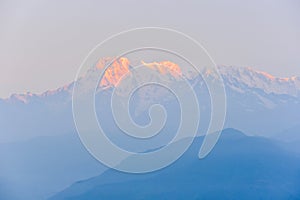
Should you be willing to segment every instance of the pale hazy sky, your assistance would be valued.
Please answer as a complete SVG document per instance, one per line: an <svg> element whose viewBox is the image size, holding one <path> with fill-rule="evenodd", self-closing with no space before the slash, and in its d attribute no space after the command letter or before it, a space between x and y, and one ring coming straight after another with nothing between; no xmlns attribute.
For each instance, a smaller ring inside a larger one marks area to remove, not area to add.
<svg viewBox="0 0 300 200"><path fill-rule="evenodd" d="M48 89L54 89L72 81L80 64L90 50L97 44L112 34L131 28L146 26L158 26L176 29L193 37L203 44L217 63L225 65L248 66L282 77L300 75L300 0L294 0L265 0L243 1L238 0L220 1L215 0L175 1L168 0L154 1L144 1L140 0L132 1L75 1L33 0L24 1L6 0L0 0L0 97L6 97L14 93L22 93L28 91L40 93Z"/></svg>

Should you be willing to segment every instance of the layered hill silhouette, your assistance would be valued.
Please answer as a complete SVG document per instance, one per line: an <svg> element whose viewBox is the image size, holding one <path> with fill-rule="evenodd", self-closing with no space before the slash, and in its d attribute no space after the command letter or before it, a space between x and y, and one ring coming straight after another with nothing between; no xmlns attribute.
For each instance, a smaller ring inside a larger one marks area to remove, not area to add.
<svg viewBox="0 0 300 200"><path fill-rule="evenodd" d="M215 148L209 156L203 160L199 160L197 156L199 147L202 141L202 137L197 138L191 147L180 159L170 166L157 172L145 174L129 174L115 171L111 169L100 175L90 179L77 182L65 190L50 198L51 200L74 199L184 199L281 199L299 199L300 195L300 157L282 150L277 144L269 140L258 137L250 137L245 135L241 132L234 129L227 129L222 132L221 139Z"/></svg>

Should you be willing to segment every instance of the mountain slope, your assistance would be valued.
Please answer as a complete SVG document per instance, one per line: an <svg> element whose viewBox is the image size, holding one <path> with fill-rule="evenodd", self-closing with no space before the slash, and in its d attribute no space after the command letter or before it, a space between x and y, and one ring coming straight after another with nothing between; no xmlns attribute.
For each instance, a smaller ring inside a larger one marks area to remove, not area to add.
<svg viewBox="0 0 300 200"><path fill-rule="evenodd" d="M197 138L191 148L176 162L172 165L160 171L152 173L139 175L128 174L110 170L99 176L85 181L81 181L74 184L69 188L51 198L51 200L70 199L135 199L252 199L300 199L300 193L300 157L281 150L275 143L270 140L256 137L247 137L242 133L233 129L228 129L223 132L220 140L211 154L203 160L198 160L197 155L202 138Z"/></svg>

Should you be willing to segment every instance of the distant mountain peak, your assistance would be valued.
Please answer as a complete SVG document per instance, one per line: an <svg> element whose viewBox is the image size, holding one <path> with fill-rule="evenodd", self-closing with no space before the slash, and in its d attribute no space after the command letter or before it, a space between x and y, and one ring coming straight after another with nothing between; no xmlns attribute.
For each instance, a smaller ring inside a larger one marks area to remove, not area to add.
<svg viewBox="0 0 300 200"><path fill-rule="evenodd" d="M132 73L132 69L136 67L135 66L133 67L129 59L124 57L116 58L107 57L99 60L96 65L96 69L100 69L100 70L104 69L107 65L109 65L106 70L102 79L99 86L102 88L112 87L116 87L124 75ZM146 63L148 62L140 61L140 65L143 65L151 69L155 70L159 73L163 75L170 76L176 79L180 76L182 75L181 68L176 64L170 61L152 62Z"/></svg>
<svg viewBox="0 0 300 200"><path fill-rule="evenodd" d="M118 59L110 58L106 58L100 59L96 65L96 68L101 70L105 68L106 66L107 65L111 63L111 65L107 68L103 77L100 83L100 87L106 87L113 86L117 86L117 85L122 77L124 75L130 72L129 66L130 62L127 58L123 57L122 57Z"/></svg>
<svg viewBox="0 0 300 200"><path fill-rule="evenodd" d="M147 63L143 61L140 62L143 64L143 65L155 70L156 70L162 74L166 75L167 74L171 74L174 78L181 76L182 74L181 68L176 64L170 61L166 61L158 62Z"/></svg>

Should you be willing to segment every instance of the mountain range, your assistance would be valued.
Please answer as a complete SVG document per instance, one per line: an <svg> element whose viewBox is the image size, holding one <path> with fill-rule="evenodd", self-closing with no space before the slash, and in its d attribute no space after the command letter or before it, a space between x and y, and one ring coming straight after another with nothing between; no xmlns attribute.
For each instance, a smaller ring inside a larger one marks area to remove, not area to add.
<svg viewBox="0 0 300 200"><path fill-rule="evenodd" d="M268 136L299 125L300 111L300 77L284 78L277 78L264 72L256 71L250 68L219 66L218 68L224 83L227 95L227 115L225 127L234 127L246 133L246 134ZM71 102L74 83L71 83L55 90L50 90L40 94L33 94L29 92L25 94L14 94L5 99L0 99L0 124L3 134L0 135L0 141L5 142L19 141L28 139L43 135L46 136L67 133L75 131L72 114ZM99 85L100 91L99 96L111 91L116 85L122 75L130 71L130 61L124 57L114 62L106 72ZM191 76L186 76L193 86L198 96L204 103L200 104L202 107L203 116L209 116L210 105L209 92L208 92L202 77L196 74ZM163 61L143 64L176 79L176 74L182 73L179 66L169 61ZM96 64L96 68L102 69L112 59L102 59ZM209 69L202 71L202 76L212 77L213 76ZM160 94L156 91L150 98L155 98ZM144 93L140 97L141 101L145 101L146 97ZM109 94L106 98L110 98ZM241 118L245 120L238 120Z"/></svg>
<svg viewBox="0 0 300 200"><path fill-rule="evenodd" d="M123 175L107 168L93 158L80 143L73 120L72 109L72 94L75 82L73 82L54 90L50 90L40 94L34 94L29 92L25 94L14 94L5 99L0 99L0 199L46 199L51 196L55 199L70 198L90 199L95 196L100 198L106 195L117 194L113 188L121 194L125 194L129 197L141 197L146 194L153 193L153 198L163 189L170 188L163 193L169 198L174 194L183 195L191 191L196 200L200 195L210 199L223 197L217 195L225 195L225 199L238 199L238 194L242 192L251 198L277 199L273 196L264 196L264 191L285 199L297 197L299 192L296 187L299 183L299 161L297 157L300 152L299 144L300 140L300 77L282 78L277 78L269 74L248 68L225 66L217 66L225 86L227 102L227 108L226 119L224 128L234 128L240 130L228 129L209 157L201 164L194 153L200 149L200 144L209 124L211 105L209 92L202 77L215 78L211 70L205 69L199 75L192 71L185 72L180 66L170 61L148 62L138 61L143 65L156 71L166 77L170 84L176 83L179 75L185 77L192 86L199 101L201 117L196 143L184 157L168 170L140 177ZM145 87L138 91L132 98L130 109L133 118L138 124L145 125L149 123L148 109L155 103L162 104L166 109L168 115L166 125L158 136L151 138L150 143L129 138L120 131L114 122L110 106L111 95L123 75L132 71L133 67L131 62L126 58L120 58L113 62L105 73L103 78L99 83L95 102L97 114L100 123L107 132L110 139L119 146L129 150L139 152L160 147L172 138L180 122L180 113L179 104L171 93L160 87ZM107 63L112 62L111 58L100 59L91 70L102 70ZM141 180L146 185L137 196L133 196L136 191L129 188L141 185ZM183 180L182 184L175 181L173 186L171 182L174 173L179 175L177 180ZM162 188L156 188L159 176L163 177ZM214 186L218 188L219 194L212 193ZM195 175L193 180L189 178L194 176L186 171L192 171ZM201 186L203 190L195 192L196 188ZM181 192L176 192L174 188L182 188ZM216 175L212 172L223 171ZM246 170L249 175L242 175ZM124 188L122 184L126 184L128 188ZM223 189L224 184L229 187ZM80 77L80 80L89 77ZM60 193L64 188L69 188ZM210 176L214 181L210 182ZM280 184L279 179L284 181ZM286 166L281 165L286 162Z"/></svg>

